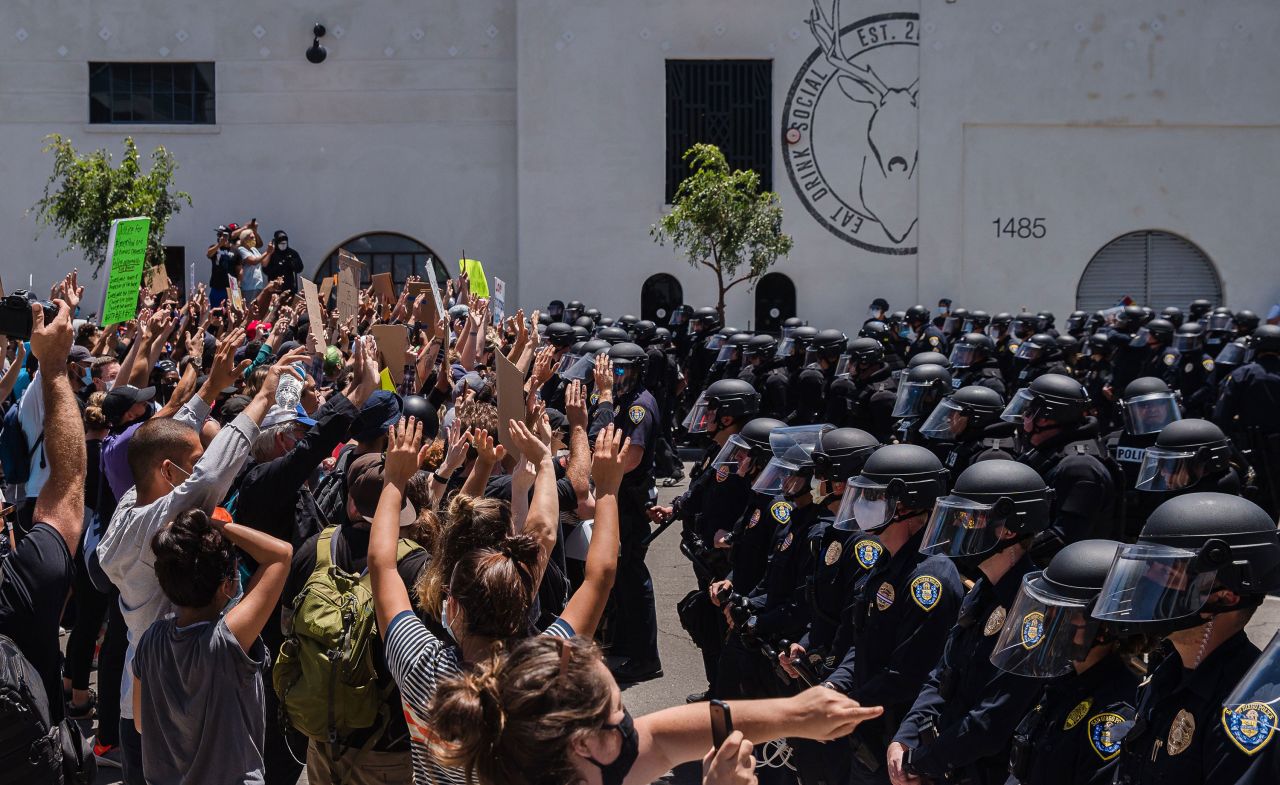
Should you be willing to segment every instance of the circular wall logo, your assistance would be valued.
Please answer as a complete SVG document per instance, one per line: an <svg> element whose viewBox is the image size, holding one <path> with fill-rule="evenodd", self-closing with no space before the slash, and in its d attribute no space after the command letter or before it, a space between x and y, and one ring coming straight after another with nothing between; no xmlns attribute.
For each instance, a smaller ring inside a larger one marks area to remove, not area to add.
<svg viewBox="0 0 1280 785"><path fill-rule="evenodd" d="M915 176L918 156L917 115L919 18L917 13L885 13L840 26L840 0L831 1L829 13L823 6L826 0L817 0L806 22L819 46L804 63L791 86L782 113L782 152L789 178L809 213L834 235L868 251L897 255L915 254L918 205Z"/></svg>

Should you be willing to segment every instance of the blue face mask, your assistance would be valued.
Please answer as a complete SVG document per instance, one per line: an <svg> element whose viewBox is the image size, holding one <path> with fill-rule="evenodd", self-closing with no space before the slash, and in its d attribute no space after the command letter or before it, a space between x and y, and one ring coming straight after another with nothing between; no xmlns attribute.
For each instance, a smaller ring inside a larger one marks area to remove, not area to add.
<svg viewBox="0 0 1280 785"><path fill-rule="evenodd" d="M244 595L243 588L244 577L242 574L240 565L237 564L234 575L235 581L235 591L224 606L221 612L224 615L237 605Z"/></svg>
<svg viewBox="0 0 1280 785"><path fill-rule="evenodd" d="M87 367L83 369L82 381L85 385L90 387L93 383L92 372L91 367Z"/></svg>
<svg viewBox="0 0 1280 785"><path fill-rule="evenodd" d="M446 597L442 602L441 609L441 625L455 642L457 641L457 636L450 626L448 618L447 599Z"/></svg>

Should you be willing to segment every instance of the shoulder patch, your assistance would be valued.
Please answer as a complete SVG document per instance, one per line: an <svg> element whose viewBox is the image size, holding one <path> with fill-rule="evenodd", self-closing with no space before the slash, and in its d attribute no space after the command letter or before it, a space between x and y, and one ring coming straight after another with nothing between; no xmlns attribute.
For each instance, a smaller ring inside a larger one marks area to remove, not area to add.
<svg viewBox="0 0 1280 785"><path fill-rule="evenodd" d="M1113 737L1113 730L1115 726L1126 722L1125 718L1120 715L1112 713L1102 713L1091 717L1088 721L1088 731L1090 745L1103 761L1109 761L1116 757L1121 748L1121 740Z"/></svg>
<svg viewBox="0 0 1280 785"><path fill-rule="evenodd" d="M1044 640L1044 616L1042 612L1034 611L1024 616L1021 623L1021 644L1024 649L1031 650L1037 647Z"/></svg>
<svg viewBox="0 0 1280 785"><path fill-rule="evenodd" d="M589 397L589 402L592 407L594 407L598 404L599 400L599 393L595 392L592 392Z"/></svg>
<svg viewBox="0 0 1280 785"><path fill-rule="evenodd" d="M912 598L919 607L927 612L932 610L938 603L941 597L942 589L941 583L936 577L926 575L915 578L910 585L910 590Z"/></svg>
<svg viewBox="0 0 1280 785"><path fill-rule="evenodd" d="M865 569L871 569L877 562L883 551L883 546L878 542L868 539L864 539L857 542L854 547L855 552L855 556L859 564Z"/></svg>
<svg viewBox="0 0 1280 785"><path fill-rule="evenodd" d="M761 516L761 512L759 508L754 510L752 515L747 524L748 529L752 528L757 525L759 521Z"/></svg>
<svg viewBox="0 0 1280 785"><path fill-rule="evenodd" d="M1084 719L1092 705L1093 698L1087 698L1076 705L1067 716L1063 726L1063 730L1070 730L1076 726Z"/></svg>
<svg viewBox="0 0 1280 785"><path fill-rule="evenodd" d="M885 581L878 587L875 597L875 603L877 608L882 612L888 609L893 603L895 599L895 591L893 586L890 582Z"/></svg>
<svg viewBox="0 0 1280 785"><path fill-rule="evenodd" d="M1211 372L1214 370L1215 366L1214 360L1206 356L1202 361L1202 366L1206 372Z"/></svg>
<svg viewBox="0 0 1280 785"><path fill-rule="evenodd" d="M1277 723L1277 714L1268 704L1259 702L1254 702L1241 705L1233 710L1223 709L1222 724L1234 744L1248 755L1252 756L1268 744L1274 734Z"/></svg>
<svg viewBox="0 0 1280 785"><path fill-rule="evenodd" d="M789 522L792 510L792 505L785 501L779 501L772 504L770 508L771 515L777 522L785 525Z"/></svg>
<svg viewBox="0 0 1280 785"><path fill-rule="evenodd" d="M628 411L628 418L635 424L640 424L643 420L645 416L645 410L643 406L637 405L632 405Z"/></svg>
<svg viewBox="0 0 1280 785"><path fill-rule="evenodd" d="M933 335L929 336L929 341L930 345L934 347L938 347L940 343L939 338Z"/></svg>
<svg viewBox="0 0 1280 785"><path fill-rule="evenodd" d="M825 565L829 567L835 565L839 560L842 554L842 545L840 541L836 540L829 544L824 554L823 560Z"/></svg>
<svg viewBox="0 0 1280 785"><path fill-rule="evenodd" d="M1176 361L1179 356L1175 353L1165 353L1162 357L1163 363L1167 366L1172 366Z"/></svg>
<svg viewBox="0 0 1280 785"><path fill-rule="evenodd" d="M1002 629L1006 616L1006 612L1003 606L997 606L991 613L987 619L984 626L984 636L991 636L996 634Z"/></svg>

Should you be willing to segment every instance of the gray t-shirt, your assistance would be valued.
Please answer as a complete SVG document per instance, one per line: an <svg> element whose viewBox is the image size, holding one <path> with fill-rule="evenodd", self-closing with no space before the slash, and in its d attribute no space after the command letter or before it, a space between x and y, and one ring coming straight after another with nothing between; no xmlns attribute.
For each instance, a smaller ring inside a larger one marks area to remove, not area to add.
<svg viewBox="0 0 1280 785"><path fill-rule="evenodd" d="M182 785L259 784L264 782L263 743L265 726L263 672L268 652L259 637L246 655L222 618L215 622L201 622L181 629L172 618L158 620L141 636L132 664L142 688L141 704L143 769L149 785Z"/></svg>

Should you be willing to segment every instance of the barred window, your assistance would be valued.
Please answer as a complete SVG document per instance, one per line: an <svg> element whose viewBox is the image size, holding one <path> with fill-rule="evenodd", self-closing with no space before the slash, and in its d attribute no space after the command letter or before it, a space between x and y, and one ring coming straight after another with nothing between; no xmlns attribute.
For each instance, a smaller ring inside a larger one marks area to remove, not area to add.
<svg viewBox="0 0 1280 785"><path fill-rule="evenodd" d="M682 155L696 143L714 144L722 150L731 168L756 171L760 176L762 190L772 190L772 60L667 60L666 65L667 133L666 166L666 202L670 203L680 182L691 172Z"/></svg>
<svg viewBox="0 0 1280 785"><path fill-rule="evenodd" d="M215 68L212 62L188 63L118 63L90 62L89 67L89 123L94 124L215 124Z"/></svg>

